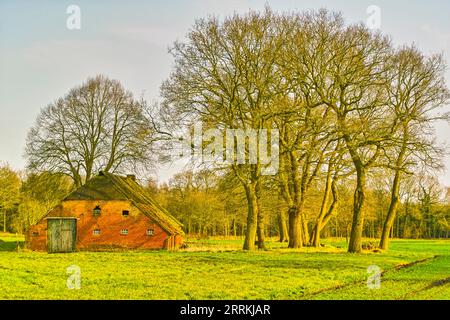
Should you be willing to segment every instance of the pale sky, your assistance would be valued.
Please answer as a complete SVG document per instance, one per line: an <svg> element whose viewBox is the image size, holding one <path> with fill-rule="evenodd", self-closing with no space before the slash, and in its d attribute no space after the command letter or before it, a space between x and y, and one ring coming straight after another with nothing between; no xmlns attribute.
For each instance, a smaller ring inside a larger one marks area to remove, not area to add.
<svg viewBox="0 0 450 320"><path fill-rule="evenodd" d="M24 169L25 163L23 156L27 131L33 124L41 108L67 93L69 89L82 83L90 76L104 74L119 81L137 96L143 94L148 101L159 100L160 83L169 76L173 60L167 50L174 40L181 40L197 18L213 15L223 16L237 12L245 12L251 9L262 9L267 4L277 11L285 11L326 8L342 12L347 22L368 21L367 7L377 5L381 10L381 30L392 37L395 44L415 43L424 53L444 53L446 60L450 65L450 2L446 0L410 1L377 1L345 0L341 1L295 0L220 0L109 1L40 1L0 0L0 163L9 163L14 169ZM66 26L67 15L66 10L69 5L77 5L81 10L81 30L69 30ZM438 140L450 145L450 126L445 122L437 125ZM176 166L158 169L158 178L164 182L177 170ZM439 177L441 182L450 187L450 157L446 157L447 171ZM445 76L450 84L450 69Z"/></svg>

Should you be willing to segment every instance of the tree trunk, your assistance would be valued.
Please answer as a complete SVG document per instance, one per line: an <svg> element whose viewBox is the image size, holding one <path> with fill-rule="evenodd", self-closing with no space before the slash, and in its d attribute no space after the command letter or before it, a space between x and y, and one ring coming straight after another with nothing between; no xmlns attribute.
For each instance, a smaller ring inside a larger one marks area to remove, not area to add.
<svg viewBox="0 0 450 320"><path fill-rule="evenodd" d="M256 191L257 213L257 236L258 242L257 240L258 249L262 249L264 250L266 249L265 244L265 231L264 224L265 226L263 213L260 198L261 200L261 182L262 181L258 180L255 191Z"/></svg>
<svg viewBox="0 0 450 320"><path fill-rule="evenodd" d="M315 228L313 231L312 239L312 243L315 247L319 247L320 245L321 232L326 225L327 225L331 218L334 214L336 210L338 200L337 185L337 177L334 177L332 180L330 188L329 188L333 196L333 200L328 210L321 219L318 219L318 224L316 224ZM336 229L336 234L338 237L338 226Z"/></svg>
<svg viewBox="0 0 450 320"><path fill-rule="evenodd" d="M7 210L3 209L3 221L4 219L3 223L4 221L3 226L3 232L6 233L6 211Z"/></svg>
<svg viewBox="0 0 450 320"><path fill-rule="evenodd" d="M289 241L288 229L287 222L286 213L281 210L280 210L278 219L279 221L279 231L280 239L279 241L283 243Z"/></svg>
<svg viewBox="0 0 450 320"><path fill-rule="evenodd" d="M313 228L310 237L309 243L314 246L317 246L315 245L316 241L316 234L319 227L318 225L318 221L316 221L316 223Z"/></svg>
<svg viewBox="0 0 450 320"><path fill-rule="evenodd" d="M327 213L323 219L322 224L322 229L327 225L334 214L337 208L338 200L339 202L338 196L336 183L334 181L332 185L333 201Z"/></svg>
<svg viewBox="0 0 450 320"><path fill-rule="evenodd" d="M303 242L302 231L303 227L302 227L300 211L298 207L294 206L289 209L289 243L288 247L291 248L299 248L303 247Z"/></svg>
<svg viewBox="0 0 450 320"><path fill-rule="evenodd" d="M389 208L383 227L380 243L379 247L384 250L387 250L389 246L389 236L391 232L394 221L398 210L399 200L399 195L400 175L400 171L396 170L392 188L391 200Z"/></svg>
<svg viewBox="0 0 450 320"><path fill-rule="evenodd" d="M384 250L387 250L389 246L389 239L397 213L399 204L399 194L401 175L400 167L402 166L407 148L408 132L408 128L404 126L404 132L403 130L404 138L402 148L398 156L396 163L396 169L391 192L391 200L387 216L386 216L383 228L379 247Z"/></svg>
<svg viewBox="0 0 450 320"><path fill-rule="evenodd" d="M309 240L309 234L308 223L305 215L303 210L301 210L300 215L301 222L302 226L302 240L303 244L307 244Z"/></svg>
<svg viewBox="0 0 450 320"><path fill-rule="evenodd" d="M248 211L247 220L247 224L244 243L243 250L255 250L255 242L257 230L258 210L258 206L256 194L255 190L255 186L251 184L247 184L249 185L245 185L245 190L247 199Z"/></svg>
<svg viewBox="0 0 450 320"><path fill-rule="evenodd" d="M186 233L190 234L191 232L191 218L189 215L188 222L188 232Z"/></svg>
<svg viewBox="0 0 450 320"><path fill-rule="evenodd" d="M348 252L353 253L358 253L362 251L362 238L364 219L364 213L363 211L365 199L365 187L366 181L365 172L365 168L361 167L356 167L357 177L357 184L356 189L354 195L353 216L352 227L350 235L349 245Z"/></svg>
<svg viewBox="0 0 450 320"><path fill-rule="evenodd" d="M331 167L330 165L328 171L327 175L325 188L324 195L322 201L320 210L319 215L316 222L310 239L310 243L314 245L315 247L319 247L320 243L320 232L322 229L322 222L324 217L326 213L329 200L331 193L331 185L332 181L331 172Z"/></svg>
<svg viewBox="0 0 450 320"><path fill-rule="evenodd" d="M265 223L261 220L263 219L258 218L257 227L257 241L258 249L262 249L264 250L266 249L265 244L264 224ZM258 217L260 214L260 210L258 210Z"/></svg>
<svg viewBox="0 0 450 320"><path fill-rule="evenodd" d="M71 167L71 171L70 169L71 174L72 175L70 175L74 182L75 188L78 188L82 186L83 185L83 181L81 175L79 173L79 169L77 169L72 166Z"/></svg>
<svg viewBox="0 0 450 320"><path fill-rule="evenodd" d="M337 196L333 201L329 209L322 222L321 223L320 228L317 229L317 234L315 234L313 240L314 240L313 244L316 248L320 246L321 232L329 222L331 218L334 214L336 210L338 198L337 200ZM338 231L337 229L336 232Z"/></svg>

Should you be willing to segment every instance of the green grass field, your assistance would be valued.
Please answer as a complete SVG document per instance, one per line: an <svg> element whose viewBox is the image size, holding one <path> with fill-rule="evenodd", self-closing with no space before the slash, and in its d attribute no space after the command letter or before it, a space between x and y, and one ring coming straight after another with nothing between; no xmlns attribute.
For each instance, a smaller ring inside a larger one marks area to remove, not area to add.
<svg viewBox="0 0 450 320"><path fill-rule="evenodd" d="M240 249L243 240L191 240L188 249L176 252L156 251L108 252L79 252L71 254L52 254L32 252L16 248L24 239L14 236L0 235L0 299L450 299L450 241L418 240L393 240L390 252L375 253L349 254L345 252L345 240L327 240L325 247L319 249L307 248L299 250L288 250L275 241L269 242L269 251L245 252ZM366 283L368 275L367 268L371 265L378 265L383 271L380 289L368 289ZM68 276L65 269L72 265L80 266L81 273L81 289L67 289L66 282Z"/></svg>

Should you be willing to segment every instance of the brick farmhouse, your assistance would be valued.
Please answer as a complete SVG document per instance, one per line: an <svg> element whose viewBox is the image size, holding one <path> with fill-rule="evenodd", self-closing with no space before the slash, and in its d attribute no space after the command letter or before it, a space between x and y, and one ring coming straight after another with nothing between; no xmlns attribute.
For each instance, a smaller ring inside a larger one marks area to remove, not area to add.
<svg viewBox="0 0 450 320"><path fill-rule="evenodd" d="M59 252L70 252L78 250L95 250L121 248L136 249L177 249L182 242L184 234L181 224L150 197L146 190L136 182L134 176L120 176L105 172L101 172L81 187L70 194L57 206L51 210L35 225L30 228L26 235L26 243L28 248L38 251Z"/></svg>

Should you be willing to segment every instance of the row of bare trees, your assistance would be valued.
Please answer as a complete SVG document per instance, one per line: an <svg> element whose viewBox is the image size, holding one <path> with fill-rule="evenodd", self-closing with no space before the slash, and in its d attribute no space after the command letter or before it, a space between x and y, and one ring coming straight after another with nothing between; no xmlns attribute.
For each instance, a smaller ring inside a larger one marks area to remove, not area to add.
<svg viewBox="0 0 450 320"><path fill-rule="evenodd" d="M443 77L445 65L440 55L426 57L414 46L394 47L389 38L362 25L346 25L340 14L324 11L277 15L268 8L263 12L251 12L245 15L235 15L220 21L215 18L201 19L195 24L184 42L176 42L171 51L175 59L175 67L169 78L162 86L163 110L179 124L197 119L209 127L243 129L277 128L280 133L280 170L277 177L281 194L287 205L289 248L297 248L308 244L310 238L304 205L312 186L320 179L326 179L322 204L313 231L313 243L320 243L320 231L333 214L337 199L336 185L339 180L354 181L353 217L349 243L349 252L361 252L368 176L379 167L387 168L392 176L391 201L384 226L380 246L385 250L388 246L388 240L398 208L400 184L404 175L424 166L439 169L443 152L435 143L432 130L434 122L448 116L437 111L448 102L449 94ZM241 183L245 191L248 206L247 227L244 249L253 250L256 244L263 248L264 219L261 215L259 194L264 181L261 171L262 163L254 164L231 164L228 168Z"/></svg>
<svg viewBox="0 0 450 320"><path fill-rule="evenodd" d="M155 199L185 225L185 230L189 237L230 236L244 236L246 227L245 192L238 182L230 174L226 175L216 171L202 170L195 172L188 170L177 174L166 183L158 184L154 179L148 182L147 187ZM398 207L398 211L391 230L392 237L401 238L450 238L450 193L445 198L445 190L440 185L436 178L421 174L413 176L406 176L402 185ZM327 187L325 181L313 185L304 204L304 212L308 225L310 237L306 243L319 246L323 244L315 234L319 230L323 237L334 237L349 238L352 220L352 193L353 185L341 180L333 186L335 195L331 201L332 209L323 215L323 198ZM369 186L366 193L367 208L365 212L365 218L363 235L368 245L373 246L374 239L381 237L391 201L391 179L385 175L386 168L369 178ZM282 242L286 242L289 237L286 223L281 223L280 218L287 213L288 205L278 192L278 186L274 178L264 186L260 199L260 208L265 221L265 233L272 239L276 237Z"/></svg>

